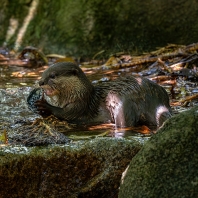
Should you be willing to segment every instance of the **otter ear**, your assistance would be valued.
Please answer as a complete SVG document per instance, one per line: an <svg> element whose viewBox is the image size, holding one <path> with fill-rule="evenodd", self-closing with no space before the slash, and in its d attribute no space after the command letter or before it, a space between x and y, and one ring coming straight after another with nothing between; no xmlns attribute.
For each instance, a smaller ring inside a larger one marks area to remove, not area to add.
<svg viewBox="0 0 198 198"><path fill-rule="evenodd" d="M78 75L79 71L77 69L73 68L71 71L73 75Z"/></svg>

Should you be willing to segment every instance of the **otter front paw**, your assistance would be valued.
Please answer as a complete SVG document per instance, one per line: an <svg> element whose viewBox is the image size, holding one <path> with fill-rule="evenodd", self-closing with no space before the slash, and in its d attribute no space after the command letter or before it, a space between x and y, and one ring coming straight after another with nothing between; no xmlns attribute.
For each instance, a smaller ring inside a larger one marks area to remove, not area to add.
<svg viewBox="0 0 198 198"><path fill-rule="evenodd" d="M46 117L52 115L52 112L50 106L45 99L42 98L41 100L37 100L35 103L36 109L37 107L38 112L41 116Z"/></svg>
<svg viewBox="0 0 198 198"><path fill-rule="evenodd" d="M44 98L44 93L42 89L40 88L36 88L32 90L29 95L27 99L27 102L29 109L35 113L39 114L44 117L46 117L52 114L51 111L50 106Z"/></svg>

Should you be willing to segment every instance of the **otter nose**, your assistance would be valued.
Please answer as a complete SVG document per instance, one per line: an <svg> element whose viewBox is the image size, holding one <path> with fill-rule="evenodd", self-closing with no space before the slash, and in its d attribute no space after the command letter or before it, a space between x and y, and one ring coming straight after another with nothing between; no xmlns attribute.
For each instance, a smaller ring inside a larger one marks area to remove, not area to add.
<svg viewBox="0 0 198 198"><path fill-rule="evenodd" d="M42 80L39 81L39 86L40 86L44 85L44 81Z"/></svg>

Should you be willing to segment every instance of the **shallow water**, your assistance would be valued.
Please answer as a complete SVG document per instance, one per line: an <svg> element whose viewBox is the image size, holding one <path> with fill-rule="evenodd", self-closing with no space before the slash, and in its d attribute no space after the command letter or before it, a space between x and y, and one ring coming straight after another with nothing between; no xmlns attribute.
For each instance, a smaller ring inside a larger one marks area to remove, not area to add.
<svg viewBox="0 0 198 198"><path fill-rule="evenodd" d="M22 76L25 72L29 72L33 71L30 69L26 69L22 67L12 66L10 66L0 65L0 88L10 88L17 87L28 86L32 86L34 84L38 77L28 76L30 77L19 77L21 73ZM18 76L14 74L16 74L17 72Z"/></svg>

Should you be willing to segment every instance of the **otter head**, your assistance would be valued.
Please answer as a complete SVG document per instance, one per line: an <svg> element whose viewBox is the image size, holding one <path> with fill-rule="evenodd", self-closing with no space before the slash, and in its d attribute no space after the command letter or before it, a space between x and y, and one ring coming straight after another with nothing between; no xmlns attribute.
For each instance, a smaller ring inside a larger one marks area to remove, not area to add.
<svg viewBox="0 0 198 198"><path fill-rule="evenodd" d="M77 103L85 101L87 101L91 94L93 89L93 86L81 69L76 64L69 62L58 62L51 66L43 72L41 80L40 79L39 84L43 89L46 95L50 97L53 101L54 99L55 106L59 106L59 107L63 108L69 104L73 103Z"/></svg>

